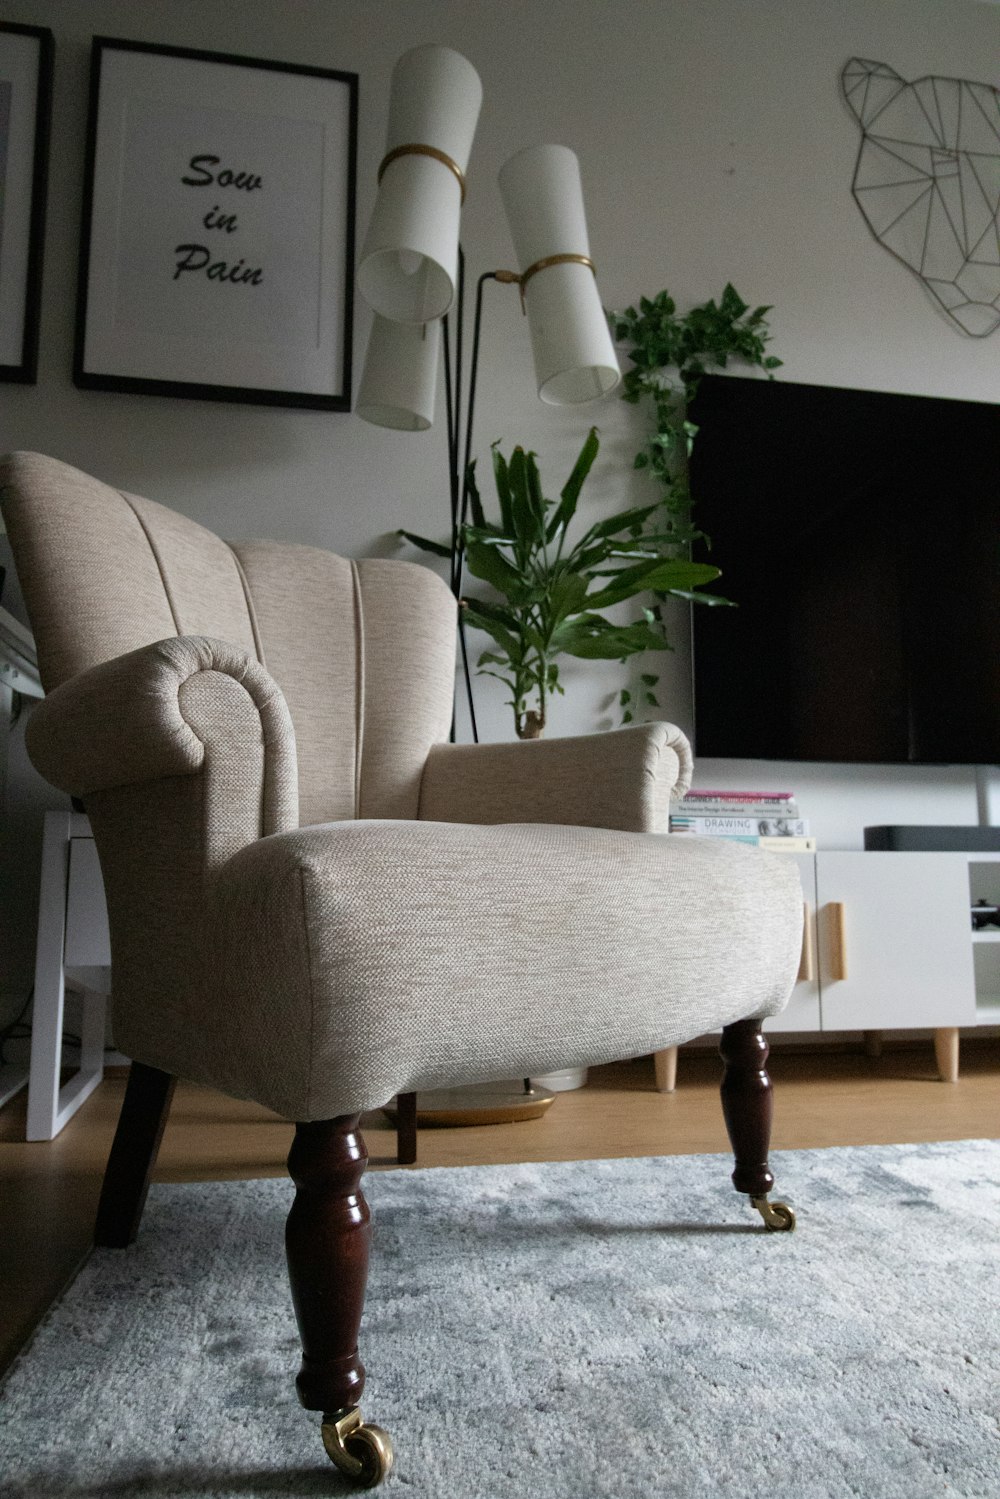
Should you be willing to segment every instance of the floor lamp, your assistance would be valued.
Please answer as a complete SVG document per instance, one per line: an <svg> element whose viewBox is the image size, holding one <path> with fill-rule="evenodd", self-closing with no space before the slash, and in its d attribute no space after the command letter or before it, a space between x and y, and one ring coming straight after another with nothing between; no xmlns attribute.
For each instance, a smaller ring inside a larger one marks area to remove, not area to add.
<svg viewBox="0 0 1000 1499"><path fill-rule="evenodd" d="M375 425L411 432L427 430L434 421L438 370L444 357L450 511L449 581L457 598L463 586L463 553L485 283L516 284L530 331L538 396L547 405L573 405L606 396L620 382L620 373L590 254L579 165L575 154L563 145L530 146L510 158L499 172L499 184L519 269L486 271L477 281L467 399L463 401L465 265L459 239L466 170L482 99L482 83L469 61L449 48L429 44L401 56L393 73L385 154L379 170L379 190L357 268L358 290L375 314L356 404L357 414ZM552 1102L552 1094L528 1087L510 1083L420 1096L421 1123L480 1123L538 1116ZM459 639L473 738L478 738L465 632L460 619Z"/></svg>

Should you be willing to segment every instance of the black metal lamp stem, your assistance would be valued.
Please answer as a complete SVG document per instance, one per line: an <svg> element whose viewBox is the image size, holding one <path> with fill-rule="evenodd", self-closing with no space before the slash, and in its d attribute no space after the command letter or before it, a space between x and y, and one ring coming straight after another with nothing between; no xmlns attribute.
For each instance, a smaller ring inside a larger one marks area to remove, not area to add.
<svg viewBox="0 0 1000 1499"><path fill-rule="evenodd" d="M468 395L464 426L464 460L459 467L459 458L462 446L462 332L464 320L465 257L460 247L458 289L454 321L455 327L455 353L453 366L450 330L451 317L446 317L443 324L448 440L449 482L451 513L451 550L450 583L456 599L460 600L464 578L464 551L462 533L468 517L469 481L483 305L483 288L486 281L498 279L495 271L483 273L477 282ZM464 622L460 609L458 627L463 669L473 742L479 742Z"/></svg>

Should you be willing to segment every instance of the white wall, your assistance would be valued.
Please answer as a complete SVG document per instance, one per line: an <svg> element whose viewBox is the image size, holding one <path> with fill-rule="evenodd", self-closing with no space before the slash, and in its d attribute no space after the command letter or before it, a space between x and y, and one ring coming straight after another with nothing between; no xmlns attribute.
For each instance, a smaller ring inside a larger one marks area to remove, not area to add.
<svg viewBox="0 0 1000 1499"><path fill-rule="evenodd" d="M467 55L483 78L484 106L469 175L463 235L471 273L512 262L495 174L515 149L546 139L571 144L581 159L594 257L605 304L616 308L667 285L683 307L717 294L730 279L749 301L773 303L774 351L784 360L783 379L994 401L999 396L998 338L967 339L945 321L917 281L872 240L849 194L858 129L839 92L839 71L852 54L887 62L906 78L930 72L996 83L1000 11L977 0L617 0L252 0L7 0L4 19L50 26L56 37L54 129L38 385L0 387L0 446L40 449L184 511L226 536L268 535L328 546L348 555L392 552L396 526L441 533L445 515L442 427L420 437L377 431L353 416L75 390L70 378L90 37L98 33L355 70L360 76L359 227L368 221L383 144L389 77L397 55L421 41L443 41ZM477 423L482 453L495 437L535 447L555 490L592 420L601 427L603 448L591 485L591 507L623 503L640 490L629 466L643 431L640 414L615 399L577 411L545 409L533 396L528 342L513 290L493 287L488 319ZM826 846L858 846L865 821L975 821L972 773L703 764L698 778L794 786ZM608 710L618 671L578 666L566 670L567 694L555 707L551 732L582 732L614 722ZM690 725L684 650L669 665L664 715ZM509 737L507 712L484 683L479 691L486 738ZM367 335L367 313L358 307L354 378Z"/></svg>

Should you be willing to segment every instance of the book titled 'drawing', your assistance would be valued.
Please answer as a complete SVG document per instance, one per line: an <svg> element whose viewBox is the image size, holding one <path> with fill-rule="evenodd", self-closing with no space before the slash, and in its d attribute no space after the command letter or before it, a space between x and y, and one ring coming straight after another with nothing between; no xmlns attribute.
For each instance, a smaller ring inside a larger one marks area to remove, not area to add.
<svg viewBox="0 0 1000 1499"><path fill-rule="evenodd" d="M795 817L721 816L689 816L678 812L670 816L670 828L672 832L712 836L735 835L806 836L809 832L809 820Z"/></svg>

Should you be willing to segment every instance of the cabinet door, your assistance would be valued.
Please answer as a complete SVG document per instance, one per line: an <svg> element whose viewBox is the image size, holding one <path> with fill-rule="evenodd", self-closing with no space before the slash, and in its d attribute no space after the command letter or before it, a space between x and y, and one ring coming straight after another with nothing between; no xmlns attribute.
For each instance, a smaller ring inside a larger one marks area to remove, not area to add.
<svg viewBox="0 0 1000 1499"><path fill-rule="evenodd" d="M786 1009L765 1022L765 1034L820 1031L820 992L816 959L816 863L814 854L791 855L773 854L775 858L794 859L799 869L803 892L803 946L798 978Z"/></svg>
<svg viewBox="0 0 1000 1499"><path fill-rule="evenodd" d="M940 853L860 852L821 852L816 855L819 959L822 1025L826 1031L961 1026L976 1024L967 855Z"/></svg>

